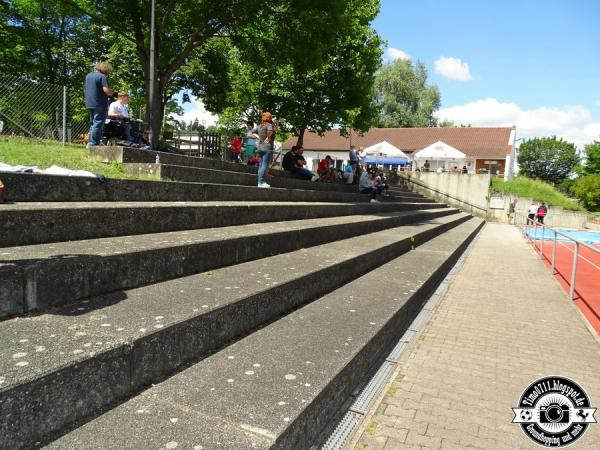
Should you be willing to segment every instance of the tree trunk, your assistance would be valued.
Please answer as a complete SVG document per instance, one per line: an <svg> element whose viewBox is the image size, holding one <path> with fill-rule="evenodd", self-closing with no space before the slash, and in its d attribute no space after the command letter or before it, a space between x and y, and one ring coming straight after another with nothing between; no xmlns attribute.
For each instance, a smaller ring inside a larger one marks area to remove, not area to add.
<svg viewBox="0 0 600 450"><path fill-rule="evenodd" d="M299 133L296 145L302 147L303 147L303 140L306 129L305 128L301 128Z"/></svg>

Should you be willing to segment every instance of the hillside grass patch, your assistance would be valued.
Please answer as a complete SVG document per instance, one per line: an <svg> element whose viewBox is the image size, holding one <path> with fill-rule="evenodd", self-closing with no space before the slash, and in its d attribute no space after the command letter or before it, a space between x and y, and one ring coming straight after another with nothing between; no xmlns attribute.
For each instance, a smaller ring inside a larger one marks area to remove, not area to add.
<svg viewBox="0 0 600 450"><path fill-rule="evenodd" d="M558 191L555 187L550 184L540 180L532 179L522 176L517 176L511 181L505 181L501 179L492 179L492 189L495 191L518 196L531 198L536 201L542 201L551 206L560 207L566 210L575 211L586 211L576 200L570 198Z"/></svg>

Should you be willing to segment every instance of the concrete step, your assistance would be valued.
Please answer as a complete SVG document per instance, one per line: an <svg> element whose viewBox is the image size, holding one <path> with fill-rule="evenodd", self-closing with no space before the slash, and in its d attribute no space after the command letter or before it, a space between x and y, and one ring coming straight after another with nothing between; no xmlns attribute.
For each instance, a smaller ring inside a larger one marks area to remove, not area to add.
<svg viewBox="0 0 600 450"><path fill-rule="evenodd" d="M299 220L150 234L4 248L0 250L0 318L31 311L43 310L49 307L71 303L79 299L209 270L216 268L347 238L406 224L456 213L455 209L415 210L364 215Z"/></svg>
<svg viewBox="0 0 600 450"><path fill-rule="evenodd" d="M277 221L341 216L410 210L442 208L446 205L431 202L417 203L374 203L270 202L94 202L26 202L4 205L0 209L0 247L23 245L116 236L153 233Z"/></svg>
<svg viewBox="0 0 600 450"><path fill-rule="evenodd" d="M423 223L404 226L267 258L205 273L92 299L78 307L57 309L48 314L0 322L0 337L3 343L0 353L0 371L4 377L0 393L0 446L13 448L24 442L35 446L35 440L117 402L171 374L184 364L209 353L293 310L347 283L453 227L465 222L469 215L455 214Z"/></svg>
<svg viewBox="0 0 600 450"><path fill-rule="evenodd" d="M255 167L223 160L212 158L201 158L149 150L145 150L116 146L94 146L87 150L88 157L100 160L107 163L111 162L124 163L155 163L158 154L161 163L170 165L212 169L257 174L257 168ZM285 176L290 177L291 175L284 171L278 170L273 170L273 173L279 176Z"/></svg>
<svg viewBox="0 0 600 450"><path fill-rule="evenodd" d="M155 175L159 176L161 180L168 180L184 182L197 182L253 186L257 186L257 175L248 173L221 170L193 167L180 166L164 164L144 163L124 163L123 170L127 173L141 175ZM314 182L296 178L284 177L275 175L267 180L272 187L324 191L330 191L354 193L358 192L358 186L339 183Z"/></svg>
<svg viewBox="0 0 600 450"><path fill-rule="evenodd" d="M265 201L336 202L369 202L369 196L353 192L339 192L332 190L280 189L264 189L253 186L239 186L227 184L168 182L118 179L99 180L94 178L15 173L0 173L1 178L5 186L5 200L11 202L77 202L130 201L142 202L151 201ZM422 201L433 201L416 194L408 192L396 194L396 197L418 198ZM311 184L306 182L303 187Z"/></svg>
<svg viewBox="0 0 600 450"><path fill-rule="evenodd" d="M482 225L480 219L472 219L324 296L253 333L52 442L49 449L98 448L205 448L245 449L249 448L306 449L319 441L319 437L352 394L374 371L404 331ZM377 245L379 238L369 237L371 245ZM38 423L33 421L33 433ZM65 407L74 403L64 402Z"/></svg>

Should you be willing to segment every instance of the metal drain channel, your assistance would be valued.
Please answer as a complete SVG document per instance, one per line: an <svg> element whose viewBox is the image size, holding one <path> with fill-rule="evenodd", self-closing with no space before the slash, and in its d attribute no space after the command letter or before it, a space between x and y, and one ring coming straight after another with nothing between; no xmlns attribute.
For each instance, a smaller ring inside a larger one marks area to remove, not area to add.
<svg viewBox="0 0 600 450"><path fill-rule="evenodd" d="M424 306L374 375L365 386L339 422L334 430L322 446L320 450L341 450L353 436L355 431L368 412L372 404L395 371L400 358L424 323L448 288L449 284L456 272L463 264L465 259L475 242L477 235L471 242Z"/></svg>

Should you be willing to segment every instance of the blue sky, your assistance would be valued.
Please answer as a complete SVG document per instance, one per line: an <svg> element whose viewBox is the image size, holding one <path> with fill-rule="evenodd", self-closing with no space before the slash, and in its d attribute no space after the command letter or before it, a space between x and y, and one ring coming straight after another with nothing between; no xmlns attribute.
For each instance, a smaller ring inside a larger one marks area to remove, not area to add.
<svg viewBox="0 0 600 450"><path fill-rule="evenodd" d="M438 115L463 123L484 126L516 125L520 136L559 135L580 145L600 137L600 69L600 0L504 0L500 1L470 0L382 0L381 12L372 25L388 44L385 58L404 57L424 62L429 69L430 81L438 85L442 95L442 108Z"/></svg>
<svg viewBox="0 0 600 450"><path fill-rule="evenodd" d="M581 146L600 137L600 0L381 0L381 11L372 25L388 45L384 59L389 60L399 56L422 61L429 69L430 82L438 84L442 97L442 107L437 116L473 126L509 126L516 123L518 136L527 137L557 135ZM214 123L217 118L204 110L200 101L185 105L184 120L189 121L197 117L207 124Z"/></svg>

